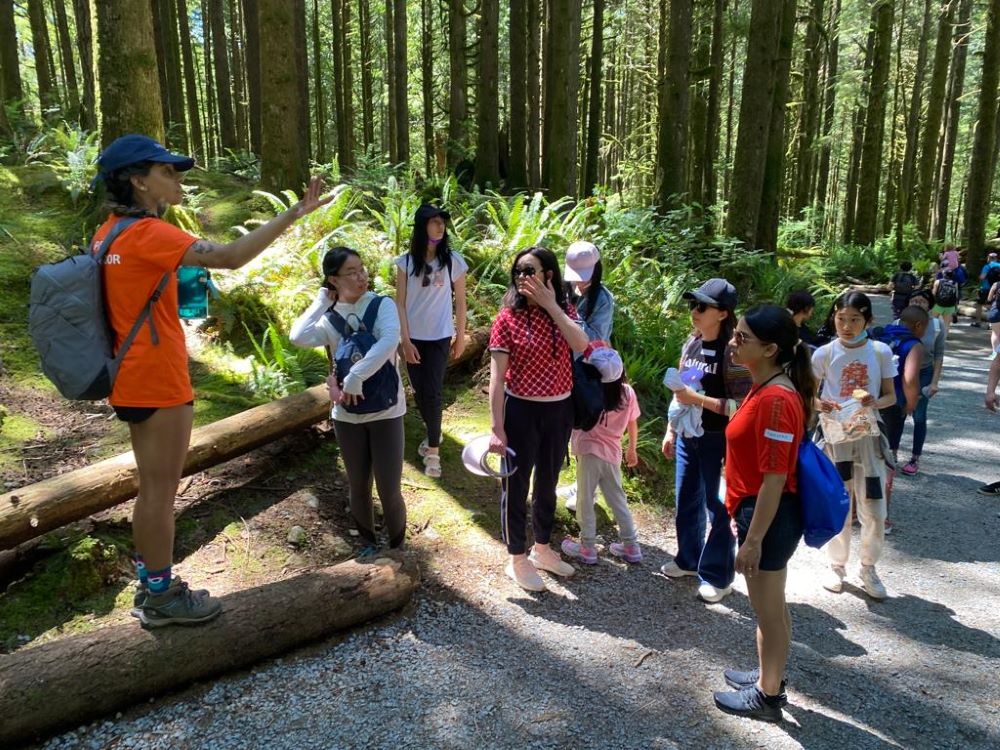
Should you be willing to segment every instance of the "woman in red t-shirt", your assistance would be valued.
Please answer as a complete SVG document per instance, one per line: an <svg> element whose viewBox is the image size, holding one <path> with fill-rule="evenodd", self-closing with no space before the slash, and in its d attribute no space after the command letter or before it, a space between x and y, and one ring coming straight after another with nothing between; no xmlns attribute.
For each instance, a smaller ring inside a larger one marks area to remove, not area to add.
<svg viewBox="0 0 1000 750"><path fill-rule="evenodd" d="M123 216L140 219L123 230L104 258L103 283L110 326L119 347L166 273L171 278L152 310L151 324L142 327L122 361L109 401L120 420L127 422L139 477L139 490L133 514L133 532L139 588L132 613L147 627L208 621L221 613L221 603L202 591L192 592L171 570L174 535L174 500L187 454L193 422L193 395L188 370L184 335L178 316L176 269L181 265L215 268L238 268L257 256L296 220L330 201L320 199L322 183L313 177L304 198L285 212L233 242L223 245L201 240L161 220L168 207L183 202L183 174L194 166L194 158L171 153L154 139L134 133L116 139L100 154L98 180L105 188L111 214L95 235L96 247Z"/></svg>
<svg viewBox="0 0 1000 750"><path fill-rule="evenodd" d="M511 282L491 331L489 346L491 352L490 397L492 423L490 449L507 457L514 471L502 480L501 509L502 537L511 556L505 572L521 587L534 592L546 589L536 568L561 576L570 576L575 570L549 546L556 504L556 486L560 467L567 454L567 448L573 425L571 351L583 352L589 341L566 297L557 259L551 250L534 246L516 255L511 271ZM532 503L532 522L535 542L530 557L526 556L526 502L532 471L534 475Z"/></svg>
<svg viewBox="0 0 1000 750"><path fill-rule="evenodd" d="M816 387L807 346L799 341L798 329L790 313L783 307L771 304L751 308L739 321L732 336L733 360L750 370L754 386L726 426L726 507L735 520L739 545L735 570L745 576L750 600L757 617L758 669L747 671L725 670L725 681L737 691L714 693L716 705L725 712L770 721L779 721L785 699L783 678L790 644L791 622L785 599L787 563L802 537L803 522L796 484L797 453L810 415Z"/></svg>

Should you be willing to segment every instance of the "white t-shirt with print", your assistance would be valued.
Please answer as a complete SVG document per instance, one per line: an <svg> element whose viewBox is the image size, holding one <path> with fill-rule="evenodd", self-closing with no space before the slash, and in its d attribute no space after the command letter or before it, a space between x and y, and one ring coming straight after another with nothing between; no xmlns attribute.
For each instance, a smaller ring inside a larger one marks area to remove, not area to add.
<svg viewBox="0 0 1000 750"><path fill-rule="evenodd" d="M452 283L466 274L469 266L459 253L451 250L451 279L447 268L442 265L439 258L431 262L429 273L426 265L419 277L412 274L412 262L408 253L398 256L393 263L406 274L406 313L410 340L432 341L452 337L455 333L453 317Z"/></svg>
<svg viewBox="0 0 1000 750"><path fill-rule="evenodd" d="M877 399L881 394L881 380L895 377L897 370L892 351L888 345L878 341L868 340L865 345L854 348L847 348L837 339L817 349L813 354L812 361L813 370L819 386L820 398L841 402L851 399L854 389L862 388Z"/></svg>

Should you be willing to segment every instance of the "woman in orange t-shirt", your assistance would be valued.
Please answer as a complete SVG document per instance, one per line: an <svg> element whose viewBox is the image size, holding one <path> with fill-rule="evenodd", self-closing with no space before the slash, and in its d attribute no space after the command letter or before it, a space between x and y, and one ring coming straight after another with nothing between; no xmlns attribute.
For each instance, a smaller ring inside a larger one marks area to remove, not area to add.
<svg viewBox="0 0 1000 750"><path fill-rule="evenodd" d="M322 183L313 177L303 200L260 227L225 246L199 239L160 219L168 207L183 202L182 175L195 164L192 158L172 153L151 138L133 133L114 140L98 158L99 179L105 186L111 214L94 237L96 247L123 216L140 219L123 230L105 256L103 278L109 321L119 347L165 275L169 275L165 290L152 307L150 322L142 326L122 362L109 400L120 420L127 421L139 476L139 491L133 515L133 536L140 584L133 613L147 627L208 621L219 614L222 604L204 592L193 592L171 572L174 531L173 505L188 448L193 422L193 393L188 372L185 341L178 315L176 270L181 264L213 268L238 268L257 256L296 220L329 201L320 199Z"/></svg>
<svg viewBox="0 0 1000 750"><path fill-rule="evenodd" d="M747 671L725 670L725 680L736 692L715 692L716 706L727 713L778 722L785 699L783 678L790 644L791 621L785 598L787 563L802 537L803 523L796 483L797 455L816 391L808 347L800 341L798 329L790 313L783 307L770 304L752 308L739 320L732 336L733 361L749 369L754 385L727 425L725 475L727 488L725 504L735 523L739 545L736 560L736 572L744 574L751 603L757 617L758 669Z"/></svg>

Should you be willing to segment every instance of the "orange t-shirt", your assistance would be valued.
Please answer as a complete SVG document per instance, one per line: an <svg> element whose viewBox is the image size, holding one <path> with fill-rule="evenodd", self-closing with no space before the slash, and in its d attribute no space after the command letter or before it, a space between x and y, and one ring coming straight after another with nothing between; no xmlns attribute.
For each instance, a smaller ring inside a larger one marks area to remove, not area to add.
<svg viewBox="0 0 1000 750"><path fill-rule="evenodd" d="M165 273L172 275L159 299L153 306L152 318L159 340L157 345L153 344L148 320L141 328L124 358L117 375L109 402L115 406L146 407L167 407L180 405L193 400L184 334L178 317L178 287L175 273L185 252L197 238L160 219L150 218L140 220L125 230L114 242L103 261L105 302L110 324L114 333L116 350L122 343ZM94 236L96 248L120 217L111 215Z"/></svg>

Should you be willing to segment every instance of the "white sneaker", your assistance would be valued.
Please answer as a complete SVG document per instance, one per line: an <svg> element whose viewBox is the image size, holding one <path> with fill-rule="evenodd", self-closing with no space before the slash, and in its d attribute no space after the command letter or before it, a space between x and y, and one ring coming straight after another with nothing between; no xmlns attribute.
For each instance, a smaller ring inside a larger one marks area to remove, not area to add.
<svg viewBox="0 0 1000 750"><path fill-rule="evenodd" d="M544 570L557 576L566 577L572 576L576 571L574 567L568 563L562 560L560 556L549 548L541 554L534 548L527 558L536 569Z"/></svg>
<svg viewBox="0 0 1000 750"><path fill-rule="evenodd" d="M509 560L505 570L506 574L522 588L528 591L546 591L545 583L536 571L533 565L525 559L515 564L514 560Z"/></svg>
<svg viewBox="0 0 1000 750"><path fill-rule="evenodd" d="M577 489L575 484L569 485L557 489L557 496L565 499L565 505L568 511L575 513L576 507L576 499Z"/></svg>
<svg viewBox="0 0 1000 750"><path fill-rule="evenodd" d="M708 603L715 603L719 602L727 596L732 593L732 586L728 586L723 588L718 588L707 582L703 581L699 584L697 595L699 599Z"/></svg>
<svg viewBox="0 0 1000 750"><path fill-rule="evenodd" d="M822 586L829 591L836 593L840 593L843 588L843 583L846 573L844 566L833 565L825 574L822 581Z"/></svg>
<svg viewBox="0 0 1000 750"><path fill-rule="evenodd" d="M876 571L874 566L869 566L861 565L860 577L864 591L872 598L878 600L883 600L887 598L887 592Z"/></svg>
<svg viewBox="0 0 1000 750"><path fill-rule="evenodd" d="M677 578L689 576L696 576L698 575L697 571L686 570L679 567L675 560L671 560L660 567L660 572L664 575L671 578Z"/></svg>

